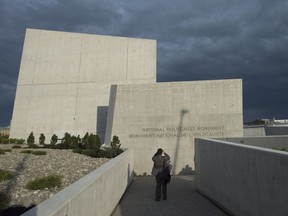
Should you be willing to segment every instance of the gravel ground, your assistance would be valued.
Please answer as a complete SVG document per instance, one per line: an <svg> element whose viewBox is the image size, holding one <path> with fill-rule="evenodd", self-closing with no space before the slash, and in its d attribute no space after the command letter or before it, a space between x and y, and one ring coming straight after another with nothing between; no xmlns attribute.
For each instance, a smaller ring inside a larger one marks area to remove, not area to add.
<svg viewBox="0 0 288 216"><path fill-rule="evenodd" d="M40 149L31 149L34 150L42 150L48 153L45 155L36 155L24 153L19 153L24 149L12 149L11 153L7 151L4 155L0 155L0 169L12 171L14 175L13 179L0 182L0 191L8 193L11 195L10 207L19 206L28 207L32 205L36 205L47 199L66 187L73 183L110 160L105 158L93 158L80 154L74 153L70 150ZM25 187L28 182L38 177L46 176L52 174L58 174L63 176L62 181L62 186L59 188L40 190L35 191L26 189ZM0 149L4 149L11 148L12 145L0 145Z"/></svg>

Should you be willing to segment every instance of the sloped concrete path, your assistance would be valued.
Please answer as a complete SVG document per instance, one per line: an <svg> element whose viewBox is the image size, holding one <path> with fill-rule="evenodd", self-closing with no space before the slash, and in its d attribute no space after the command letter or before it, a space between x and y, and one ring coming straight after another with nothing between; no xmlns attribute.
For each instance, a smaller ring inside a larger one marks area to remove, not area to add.
<svg viewBox="0 0 288 216"><path fill-rule="evenodd" d="M190 176L172 176L171 182L168 186L168 199L158 202L154 200L154 195L156 183L154 177L136 177L129 187L118 205L110 216L161 216L159 215L172 216L228 216L224 212L199 193L196 190L194 180L194 175Z"/></svg>

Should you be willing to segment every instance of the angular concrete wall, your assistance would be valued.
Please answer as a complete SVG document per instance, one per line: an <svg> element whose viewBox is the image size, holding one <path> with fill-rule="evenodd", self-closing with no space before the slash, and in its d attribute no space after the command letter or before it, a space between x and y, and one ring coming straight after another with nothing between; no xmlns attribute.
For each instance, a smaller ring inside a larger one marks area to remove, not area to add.
<svg viewBox="0 0 288 216"><path fill-rule="evenodd" d="M195 143L196 175L195 173L196 186L199 191L230 212L234 215L244 216L272 216L270 215L284 216L288 216L287 199L288 183L287 185L288 174L287 170L288 164L288 153L286 152L251 146L216 140L206 139L196 139Z"/></svg>
<svg viewBox="0 0 288 216"><path fill-rule="evenodd" d="M171 156L173 169L173 174L191 174L194 169L194 137L201 137L243 136L242 91L242 80L237 79L235 80L226 80L183 82L149 84L135 85L123 85L113 86L111 92L109 106L105 143L109 145L112 135L118 135L124 148L133 148L135 152L135 172L139 175L150 175L152 166L152 161L151 159L157 148L162 147Z"/></svg>
<svg viewBox="0 0 288 216"><path fill-rule="evenodd" d="M49 199L41 203L23 214L25 216L85 216L109 216L112 212L120 200L128 186L133 179L133 175L134 157L133 150L128 150L123 153L82 178L78 181L59 192Z"/></svg>
<svg viewBox="0 0 288 216"><path fill-rule="evenodd" d="M152 83L156 83L156 41L132 38L116 37L84 34L27 29L25 39L18 81L13 114L11 125L10 137L21 138L27 138L31 131L33 131L37 141L40 133L44 133L48 141L54 133L61 137L67 132L77 135L83 135L87 132L94 133L98 133L104 140L105 127L110 88L111 84Z"/></svg>

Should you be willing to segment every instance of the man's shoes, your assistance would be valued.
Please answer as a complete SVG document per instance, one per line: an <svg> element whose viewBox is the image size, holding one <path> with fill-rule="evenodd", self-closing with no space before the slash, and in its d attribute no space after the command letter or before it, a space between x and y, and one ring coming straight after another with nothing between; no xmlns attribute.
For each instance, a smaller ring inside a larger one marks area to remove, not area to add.
<svg viewBox="0 0 288 216"><path fill-rule="evenodd" d="M166 197L164 198L163 199L163 200L167 200L167 197Z"/></svg>

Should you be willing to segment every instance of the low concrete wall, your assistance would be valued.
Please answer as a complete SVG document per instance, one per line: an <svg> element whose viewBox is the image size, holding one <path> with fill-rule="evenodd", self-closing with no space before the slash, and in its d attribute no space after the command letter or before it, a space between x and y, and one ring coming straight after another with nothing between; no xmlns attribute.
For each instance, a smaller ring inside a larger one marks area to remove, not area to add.
<svg viewBox="0 0 288 216"><path fill-rule="evenodd" d="M195 139L195 158L196 170L195 175L196 185L199 191L221 206L233 215L244 216L272 216L270 215L284 216L288 215L287 201L288 183L287 184L288 176L287 168L288 166L288 153L275 150L270 150L263 148L231 143L223 141L208 139Z"/></svg>
<svg viewBox="0 0 288 216"><path fill-rule="evenodd" d="M61 191L49 199L41 203L24 214L24 216L81 216L98 216L109 216L117 205L125 191L127 187L133 179L134 159L134 154L133 150L126 150L125 152L103 165L99 168L82 178L78 181Z"/></svg>
<svg viewBox="0 0 288 216"><path fill-rule="evenodd" d="M282 135L284 136L276 136L258 137L237 137L221 138L217 138L217 140L221 140L231 142L240 144L249 145L266 148L272 149L274 148L278 149L283 148L288 148L288 136L286 135Z"/></svg>
<svg viewBox="0 0 288 216"><path fill-rule="evenodd" d="M245 126L243 129L243 134L245 137L248 136L266 136L265 130L263 125L259 125L261 126Z"/></svg>

